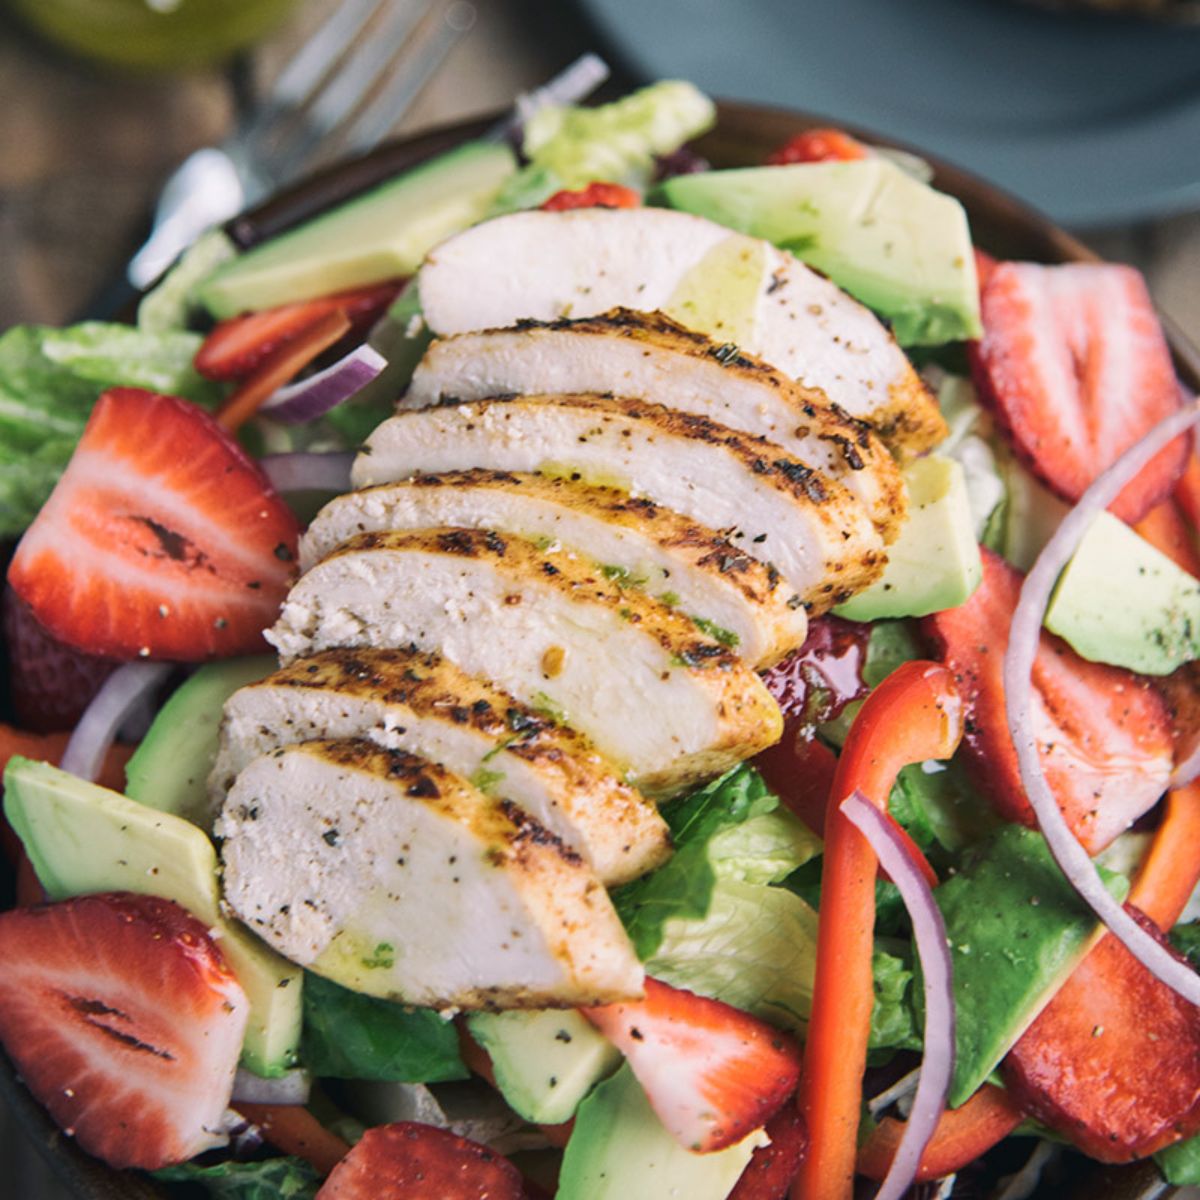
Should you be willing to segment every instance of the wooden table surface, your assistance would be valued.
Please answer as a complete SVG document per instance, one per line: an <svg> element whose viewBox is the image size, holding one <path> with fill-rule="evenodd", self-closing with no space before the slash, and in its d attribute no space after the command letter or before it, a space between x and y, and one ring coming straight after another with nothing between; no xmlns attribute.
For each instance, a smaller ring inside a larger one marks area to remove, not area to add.
<svg viewBox="0 0 1200 1200"><path fill-rule="evenodd" d="M236 115L229 71L215 69L164 78L141 78L111 73L56 53L26 34L0 10L0 263L5 277L0 292L0 329L17 322L65 323L81 315L114 276L146 230L148 215L161 181L189 151L220 139ZM587 47L585 32L559 11L531 0L478 0L478 20L396 128L400 133L506 106L516 92L534 86ZM1146 272L1158 303L1194 342L1200 343L1200 215L1187 215L1137 227L1083 233L1102 254L1136 263ZM41 1160L25 1146L0 1110L0 1193L24 1200L67 1200ZM255 80L268 80L289 52L332 6L335 0L309 0L298 5L294 19L255 52L251 71Z"/></svg>

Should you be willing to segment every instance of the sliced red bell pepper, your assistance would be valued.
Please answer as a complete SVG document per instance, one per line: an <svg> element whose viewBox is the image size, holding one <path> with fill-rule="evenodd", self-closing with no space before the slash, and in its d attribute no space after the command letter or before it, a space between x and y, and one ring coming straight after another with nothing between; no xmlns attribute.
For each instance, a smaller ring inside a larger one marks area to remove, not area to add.
<svg viewBox="0 0 1200 1200"><path fill-rule="evenodd" d="M1200 555L1195 534L1183 516L1177 503L1172 500L1167 500L1150 511L1134 528L1141 537L1170 558L1182 569L1200 579Z"/></svg>
<svg viewBox="0 0 1200 1200"><path fill-rule="evenodd" d="M1012 1132L1025 1116L1005 1090L987 1083L968 1100L957 1109L947 1110L942 1116L921 1158L916 1177L917 1181L937 1179L956 1172L973 1161ZM881 1180L885 1177L905 1131L905 1122L886 1116L875 1128L858 1151L858 1172L872 1179Z"/></svg>
<svg viewBox="0 0 1200 1200"><path fill-rule="evenodd" d="M328 1130L307 1108L301 1105L258 1104L238 1101L234 1107L247 1120L259 1127L265 1140L282 1153L304 1159L324 1177L351 1150L348 1143Z"/></svg>
<svg viewBox="0 0 1200 1200"><path fill-rule="evenodd" d="M931 759L949 759L962 737L962 708L952 674L940 665L915 660L900 667L868 696L852 726L838 763L825 822L825 841L813 1001L798 1101L811 1141L792 1192L793 1200L849 1200L852 1194L873 991L872 965L877 859L867 840L840 811L841 802L856 790L884 811L896 776L903 766Z"/></svg>
<svg viewBox="0 0 1200 1200"><path fill-rule="evenodd" d="M580 189L558 191L541 204L542 211L555 212L586 208L636 208L641 206L642 196L634 189L610 182L594 182Z"/></svg>

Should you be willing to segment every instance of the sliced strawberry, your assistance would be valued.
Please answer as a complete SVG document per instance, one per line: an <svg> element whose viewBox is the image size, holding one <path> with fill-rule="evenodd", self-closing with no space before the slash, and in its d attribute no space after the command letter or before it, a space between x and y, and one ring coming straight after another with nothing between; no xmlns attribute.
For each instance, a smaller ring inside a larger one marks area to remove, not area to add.
<svg viewBox="0 0 1200 1200"><path fill-rule="evenodd" d="M487 1147L438 1128L413 1122L400 1122L370 1129L332 1172L317 1194L316 1200L383 1200L394 1197L410 1200L525 1200L521 1175L511 1163Z"/></svg>
<svg viewBox="0 0 1200 1200"><path fill-rule="evenodd" d="M808 1138L806 1127L796 1105L787 1103L765 1126L770 1143L755 1149L751 1159L726 1200L784 1200L807 1150Z"/></svg>
<svg viewBox="0 0 1200 1200"><path fill-rule="evenodd" d="M869 157L869 147L843 131L835 128L816 128L800 132L769 155L765 161L767 165L782 165L834 161L854 161Z"/></svg>
<svg viewBox="0 0 1200 1200"><path fill-rule="evenodd" d="M287 343L305 334L315 324L332 313L341 312L349 320L351 334L360 340L391 304L402 285L400 281L388 281L309 300L246 314L219 322L205 339L194 359L195 370L208 378L220 381L238 381L252 373L271 354Z"/></svg>
<svg viewBox="0 0 1200 1200"><path fill-rule="evenodd" d="M1076 501L1097 475L1152 427L1179 407L1180 393L1167 344L1141 274L1132 268L1111 264L1070 264L1054 266L1005 262L991 269L980 300L984 334L974 351L975 372L982 394L990 401L1015 451L1056 494L1069 501ZM1133 524L1170 493L1185 464L1190 440L1183 436L1157 455L1110 506L1116 515Z"/></svg>
<svg viewBox="0 0 1200 1200"><path fill-rule="evenodd" d="M541 210L552 212L594 207L617 208L638 208L642 202L641 195L634 189L610 182L594 182L581 189L558 191L542 203Z"/></svg>
<svg viewBox="0 0 1200 1200"><path fill-rule="evenodd" d="M1200 1012L1149 973L1115 937L1107 936L1085 959L1006 1057L1003 1069L1011 1094L1024 1111L1070 1139L1089 1156L1109 1163L1141 1158L1200 1129ZM1166 946L1165 938L1143 917L1140 923Z"/></svg>
<svg viewBox="0 0 1200 1200"><path fill-rule="evenodd" d="M298 532L297 521L257 466L203 410L181 399L122 387L105 392L97 402L74 456L51 496L20 542L9 569L9 584L54 639L92 655L126 660L139 657L188 662L261 650L261 632L274 619L292 578Z"/></svg>
<svg viewBox="0 0 1200 1200"><path fill-rule="evenodd" d="M976 246L973 250L975 261L978 284L981 291L985 288L995 268L999 265L999 260Z"/></svg>
<svg viewBox="0 0 1200 1200"><path fill-rule="evenodd" d="M1034 669L1036 727L1043 769L1069 826L1091 854L1098 852L1157 802L1165 789L1172 766L1172 732L1169 712L1160 694L1144 679L1124 670L1083 660L1059 639L1043 631ZM1002 670L1012 615L1019 596L1023 576L996 554L983 549L983 581L967 603L923 619L922 625L942 661L953 670L968 708L964 745L975 783L1006 819L1035 827L1036 821L1023 789L1006 715Z"/></svg>
<svg viewBox="0 0 1200 1200"><path fill-rule="evenodd" d="M44 733L72 729L100 687L118 664L113 660L86 654L57 641L41 626L27 606L9 587L5 587L2 602L3 633L9 661L9 688L13 711L22 727L34 732Z"/></svg>
<svg viewBox="0 0 1200 1200"><path fill-rule="evenodd" d="M0 1039L32 1094L47 1108L53 1120L85 1150L113 1166L153 1169L184 1161L225 1140L218 1130L230 1096L248 1013L246 997L202 923L168 900L124 893L107 893L0 914Z"/></svg>
<svg viewBox="0 0 1200 1200"><path fill-rule="evenodd" d="M647 978L644 1000L582 1009L586 1017L623 1052L663 1125L685 1148L702 1153L723 1149L765 1124L794 1092L800 1076L800 1049L792 1038L744 1012L729 1005Z"/></svg>

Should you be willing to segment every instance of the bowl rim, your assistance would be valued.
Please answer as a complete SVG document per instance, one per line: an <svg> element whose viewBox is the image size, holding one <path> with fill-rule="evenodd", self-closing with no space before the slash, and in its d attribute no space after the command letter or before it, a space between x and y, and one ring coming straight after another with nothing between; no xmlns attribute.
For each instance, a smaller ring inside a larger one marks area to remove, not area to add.
<svg viewBox="0 0 1200 1200"><path fill-rule="evenodd" d="M974 241L998 255L1052 263L1102 261L1088 246L1032 207L971 172L927 151L823 114L764 104L718 100L716 128L695 141L696 149L720 167L759 165L767 152L803 129L837 126L870 143L916 154L933 167L933 186L961 200L967 212ZM391 140L362 157L336 162L286 188L224 225L239 249L256 245L468 139L482 135L504 114L498 113L441 124L415 134ZM0 1048L0 1101L8 1105L18 1128L31 1140L67 1190L79 1200L167 1200L173 1193L141 1172L116 1170L87 1155L58 1129L21 1083L10 1060ZM1147 1160L1121 1168L1106 1167L1084 1183L1079 1198L1107 1196L1112 1200L1165 1200L1175 1192ZM1200 353L1170 321L1163 320L1179 377L1194 391L1200 391ZM121 319L132 320L133 310L127 310Z"/></svg>

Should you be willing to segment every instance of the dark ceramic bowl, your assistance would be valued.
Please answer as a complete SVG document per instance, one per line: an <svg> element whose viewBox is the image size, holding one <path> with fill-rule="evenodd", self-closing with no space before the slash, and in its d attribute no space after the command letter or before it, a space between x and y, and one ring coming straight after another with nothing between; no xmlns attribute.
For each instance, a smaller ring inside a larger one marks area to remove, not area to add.
<svg viewBox="0 0 1200 1200"><path fill-rule="evenodd" d="M288 190L230 224L230 233L243 248L258 243L381 181L490 127L494 118L444 128L387 145L365 157L336 166ZM968 212L975 242L997 257L1049 262L1082 261L1097 257L1076 239L1018 201L972 175L921 152L935 167L934 185L959 198ZM8 1061L0 1053L0 1091L29 1137L35 1142L77 1200L163 1200L172 1193L139 1173L114 1171L87 1156L57 1130L17 1080ZM802 128L839 124L832 118L739 103L720 103L718 127L697 144L699 151L717 167L759 165L768 153ZM1068 1168L1068 1177L1036 1193L1045 1200L1156 1200L1172 1193L1151 1163L1100 1170L1082 1160ZM1200 355L1177 335L1171 340L1180 376L1191 389L1200 391ZM887 140L862 130L853 130L872 143L885 144Z"/></svg>

